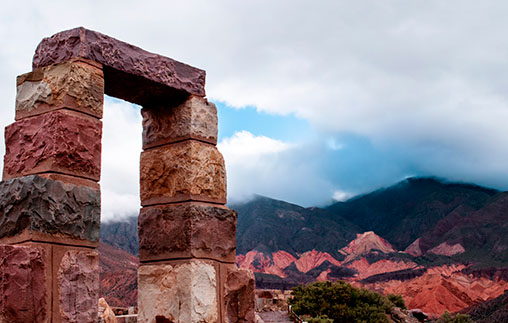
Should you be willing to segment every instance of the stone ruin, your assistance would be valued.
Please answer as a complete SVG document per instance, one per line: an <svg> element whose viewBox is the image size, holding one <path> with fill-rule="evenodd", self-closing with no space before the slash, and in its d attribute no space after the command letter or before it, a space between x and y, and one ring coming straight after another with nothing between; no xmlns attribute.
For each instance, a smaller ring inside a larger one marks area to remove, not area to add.
<svg viewBox="0 0 508 323"><path fill-rule="evenodd" d="M37 47L31 72L18 76L15 121L5 129L5 150L3 178L0 187L0 322L97 322L99 283L99 263L97 250L100 226L100 184L102 119L104 93L142 106L143 126L143 148L140 161L140 191L142 208L139 217L140 265L138 271L138 322L254 322L254 278L252 272L238 269L235 264L237 213L226 206L226 175L223 157L217 149L217 109L205 97L205 71L147 51L96 32L80 27L45 38Z"/></svg>

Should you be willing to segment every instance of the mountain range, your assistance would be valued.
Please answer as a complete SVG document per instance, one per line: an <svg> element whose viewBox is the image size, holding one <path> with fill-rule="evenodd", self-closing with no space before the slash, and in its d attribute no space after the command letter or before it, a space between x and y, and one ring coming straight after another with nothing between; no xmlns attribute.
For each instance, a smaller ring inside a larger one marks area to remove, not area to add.
<svg viewBox="0 0 508 323"><path fill-rule="evenodd" d="M386 293L400 293L412 308L417 307L437 316L445 310L455 312L501 295L508 286L506 274L508 265L508 193L469 184L451 183L434 178L409 178L392 186L322 208L307 208L261 196L230 207L238 211L237 240L237 265L252 269L256 274L256 283L259 288L289 288L297 284L318 280L344 279L357 285ZM137 254L137 218L133 217L121 222L103 223L101 230L102 241L133 254Z"/></svg>

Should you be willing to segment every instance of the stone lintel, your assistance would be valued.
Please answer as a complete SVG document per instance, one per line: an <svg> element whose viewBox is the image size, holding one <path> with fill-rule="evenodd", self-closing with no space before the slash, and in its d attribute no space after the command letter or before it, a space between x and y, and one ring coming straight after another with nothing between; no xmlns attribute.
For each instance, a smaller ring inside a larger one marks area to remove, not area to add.
<svg viewBox="0 0 508 323"><path fill-rule="evenodd" d="M190 94L201 96L205 96L205 71L157 54L151 53L132 45L103 34L80 27L65 31L43 39L38 46L33 59L33 67L37 68L67 61L78 57L97 62L103 65L105 81L105 93L143 106L155 105L176 100L183 100Z"/></svg>

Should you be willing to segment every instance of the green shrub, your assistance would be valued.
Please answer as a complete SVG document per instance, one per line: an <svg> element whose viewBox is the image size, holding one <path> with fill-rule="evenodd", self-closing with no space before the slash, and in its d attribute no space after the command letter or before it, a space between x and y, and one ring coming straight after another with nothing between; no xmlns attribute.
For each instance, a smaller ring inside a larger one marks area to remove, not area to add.
<svg viewBox="0 0 508 323"><path fill-rule="evenodd" d="M334 321L326 316L327 315L316 317L312 317L304 315L302 318L304 320L309 323L334 323Z"/></svg>
<svg viewBox="0 0 508 323"><path fill-rule="evenodd" d="M449 313L446 310L441 317L435 322L438 323L474 323L474 322L468 315L464 314L457 314L453 316Z"/></svg>
<svg viewBox="0 0 508 323"><path fill-rule="evenodd" d="M299 315L308 315L316 319L330 319L336 322L352 322L385 323L389 322L386 314L390 312L395 303L404 305L402 297L394 295L392 297L393 301L383 295L363 289L355 288L346 282L340 281L335 283L329 282L317 282L304 286L295 287L292 292L293 297L290 301L294 311ZM317 322L328 322L318 320Z"/></svg>
<svg viewBox="0 0 508 323"><path fill-rule="evenodd" d="M401 295L395 294L391 294L387 295L388 299L394 304L394 306L398 307L402 309L407 309L407 308L403 299Z"/></svg>

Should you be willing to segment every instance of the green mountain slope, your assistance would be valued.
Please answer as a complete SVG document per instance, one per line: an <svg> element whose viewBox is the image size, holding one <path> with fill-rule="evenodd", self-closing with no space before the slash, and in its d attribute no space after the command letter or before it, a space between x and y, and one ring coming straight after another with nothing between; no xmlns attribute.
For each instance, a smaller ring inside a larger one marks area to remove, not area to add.
<svg viewBox="0 0 508 323"><path fill-rule="evenodd" d="M268 253L283 250L293 254L300 253L314 249L327 252L339 258L338 250L354 239L357 233L361 232L360 228L341 217L336 216L325 210L317 208L305 208L285 202L264 197L258 196L252 200L243 204L231 205L238 213L237 238L237 254L244 254L251 250L256 250Z"/></svg>
<svg viewBox="0 0 508 323"><path fill-rule="evenodd" d="M344 202L335 203L327 208L328 211L357 225L364 231L372 231L387 240L399 250L403 250L423 234L432 230L438 221L453 213L459 218L465 217L484 207L498 191L474 185L446 183L433 178L410 178L393 186L370 193Z"/></svg>

